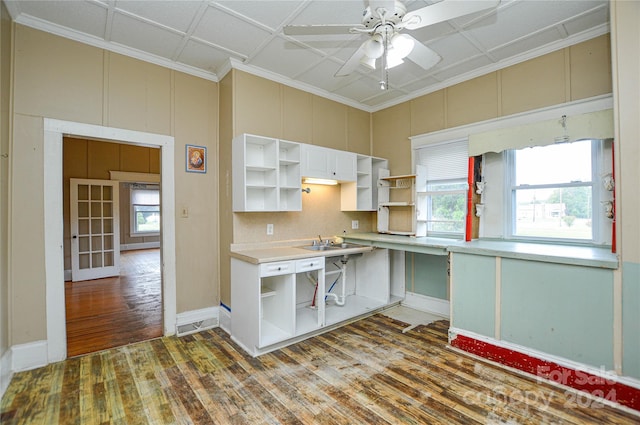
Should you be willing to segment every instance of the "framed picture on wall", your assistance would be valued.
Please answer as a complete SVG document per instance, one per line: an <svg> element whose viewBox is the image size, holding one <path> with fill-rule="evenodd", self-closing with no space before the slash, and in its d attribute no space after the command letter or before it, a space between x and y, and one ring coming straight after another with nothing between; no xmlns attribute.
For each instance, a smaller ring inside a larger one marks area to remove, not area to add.
<svg viewBox="0 0 640 425"><path fill-rule="evenodd" d="M206 173L206 166L207 162L206 151L206 147L202 146L190 145L186 145L186 171L189 172L202 173Z"/></svg>

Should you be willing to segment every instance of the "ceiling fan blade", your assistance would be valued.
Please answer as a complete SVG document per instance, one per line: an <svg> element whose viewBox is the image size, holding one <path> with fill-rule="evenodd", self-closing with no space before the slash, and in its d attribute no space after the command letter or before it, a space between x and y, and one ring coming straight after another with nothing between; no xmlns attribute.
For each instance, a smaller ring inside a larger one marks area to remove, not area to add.
<svg viewBox="0 0 640 425"><path fill-rule="evenodd" d="M443 0L443 1L416 10L411 12L407 12L403 20L404 27L411 30L435 24L487 9L495 7L500 3L500 0Z"/></svg>
<svg viewBox="0 0 640 425"><path fill-rule="evenodd" d="M365 55L365 51L364 47L366 42L365 41L354 53L338 70L334 75L335 77L346 76L350 74L360 65L360 61Z"/></svg>
<svg viewBox="0 0 640 425"><path fill-rule="evenodd" d="M285 35L325 35L346 34L350 34L352 29L362 27L360 24L348 25L289 25L282 28Z"/></svg>
<svg viewBox="0 0 640 425"><path fill-rule="evenodd" d="M442 60L442 57L437 53L420 42L413 37L407 34L403 35L414 40L414 46L411 52L405 57L410 60L426 70L430 69Z"/></svg>

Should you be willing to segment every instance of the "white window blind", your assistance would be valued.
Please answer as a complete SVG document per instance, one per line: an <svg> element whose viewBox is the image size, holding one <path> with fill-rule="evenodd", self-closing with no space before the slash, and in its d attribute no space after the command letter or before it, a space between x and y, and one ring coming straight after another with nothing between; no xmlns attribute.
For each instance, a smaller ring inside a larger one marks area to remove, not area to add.
<svg viewBox="0 0 640 425"><path fill-rule="evenodd" d="M160 205L159 193L159 189L139 189L133 188L131 192L131 203L134 205Z"/></svg>
<svg viewBox="0 0 640 425"><path fill-rule="evenodd" d="M416 150L416 164L422 165L426 167L426 175L427 181L449 180L465 178L466 180L468 169L468 145L466 140L459 141L423 147Z"/></svg>

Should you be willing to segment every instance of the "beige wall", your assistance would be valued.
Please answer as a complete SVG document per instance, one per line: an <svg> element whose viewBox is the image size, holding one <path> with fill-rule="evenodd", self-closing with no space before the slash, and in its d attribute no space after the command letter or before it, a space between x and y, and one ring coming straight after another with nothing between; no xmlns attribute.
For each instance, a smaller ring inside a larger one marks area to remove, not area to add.
<svg viewBox="0 0 640 425"><path fill-rule="evenodd" d="M4 355L9 346L9 300L8 259L9 252L8 247L9 236L8 225L9 191L8 191L10 131L10 94L11 24L10 17L4 3L0 3L0 10L0 359ZM0 371L0 377L6 372Z"/></svg>
<svg viewBox="0 0 640 425"><path fill-rule="evenodd" d="M110 171L160 174L160 149L148 147L97 141L78 138L64 137L63 144L63 176L64 266L65 270L71 270L70 249L70 178L110 180ZM157 242L161 239L157 236L149 237L131 237L129 229L130 223L130 198L128 186L120 184L120 244L127 244L149 242Z"/></svg>
<svg viewBox="0 0 640 425"><path fill-rule="evenodd" d="M177 211L186 206L189 210L189 218L183 218L176 213L176 247L177 313L218 305L217 234L217 195L216 191L217 165L218 85L214 83L25 27L16 24L14 32L14 106L13 163L24 165L13 169L12 176L11 230L14 234L43 235L43 227L43 127L43 117L170 135L175 137L175 203ZM10 286L12 308L10 316L11 345L46 339L44 268L44 247L32 242L38 238L16 238L11 240ZM207 174L185 173L184 168L185 143L206 146L210 155Z"/></svg>
<svg viewBox="0 0 640 425"><path fill-rule="evenodd" d="M390 158L391 174L402 174L411 172L411 149L408 137L473 123L612 92L610 38L608 34L542 56L417 98L405 103L373 113L373 155Z"/></svg>

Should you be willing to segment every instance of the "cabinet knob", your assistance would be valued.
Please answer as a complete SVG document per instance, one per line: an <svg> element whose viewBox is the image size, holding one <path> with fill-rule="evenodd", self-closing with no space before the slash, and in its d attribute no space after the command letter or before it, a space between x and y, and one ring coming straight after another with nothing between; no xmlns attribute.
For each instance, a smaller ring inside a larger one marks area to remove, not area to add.
<svg viewBox="0 0 640 425"><path fill-rule="evenodd" d="M279 271L283 268L280 267L278 267L278 271Z"/></svg>

